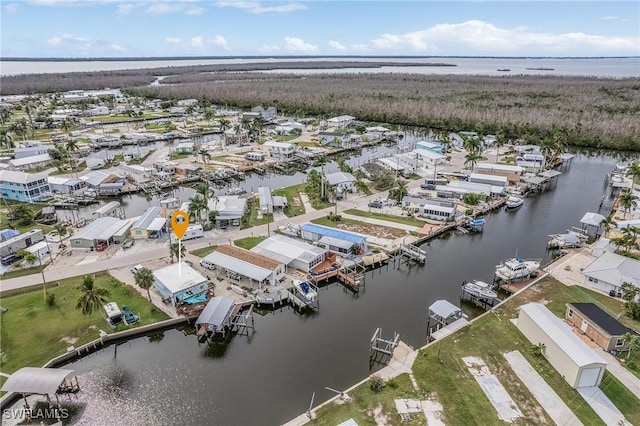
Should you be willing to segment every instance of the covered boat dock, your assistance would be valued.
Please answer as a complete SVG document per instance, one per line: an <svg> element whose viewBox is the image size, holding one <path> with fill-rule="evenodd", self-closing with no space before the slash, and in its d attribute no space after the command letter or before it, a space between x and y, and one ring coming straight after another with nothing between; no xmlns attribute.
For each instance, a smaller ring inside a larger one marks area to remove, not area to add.
<svg viewBox="0 0 640 426"><path fill-rule="evenodd" d="M227 329L231 328L235 303L234 299L228 297L216 296L209 301L206 306L197 319L195 324L198 337L209 335L212 336L219 333L224 336Z"/></svg>

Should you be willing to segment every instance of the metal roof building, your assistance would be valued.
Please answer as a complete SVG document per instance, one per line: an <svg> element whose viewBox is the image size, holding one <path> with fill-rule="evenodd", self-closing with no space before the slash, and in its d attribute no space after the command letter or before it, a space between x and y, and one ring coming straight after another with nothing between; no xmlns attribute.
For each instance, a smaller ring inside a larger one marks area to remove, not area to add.
<svg viewBox="0 0 640 426"><path fill-rule="evenodd" d="M113 243L120 243L128 236L131 225L130 220L123 220L113 217L107 216L95 220L80 230L75 234L70 237L71 248L82 248L95 249L98 243L105 242L109 245Z"/></svg>
<svg viewBox="0 0 640 426"><path fill-rule="evenodd" d="M195 323L196 330L198 330L201 325L205 325L208 331L214 333L223 332L225 326L230 325L231 316L235 302L233 298L217 296L211 299L199 316Z"/></svg>
<svg viewBox="0 0 640 426"><path fill-rule="evenodd" d="M567 309L565 313L565 319L576 327L579 327L582 332L606 351L608 352L614 350L619 352L628 348L630 342L625 342L623 338L624 334L629 333L637 335L637 333L625 326L594 303L573 303L566 303Z"/></svg>
<svg viewBox="0 0 640 426"><path fill-rule="evenodd" d="M228 245L221 245L213 252L206 256L203 260L227 271L233 273L249 278L250 283L258 282L260 286L265 285L275 285L284 278L285 267L283 263L277 260L266 257L258 253L246 250L241 248Z"/></svg>
<svg viewBox="0 0 640 426"><path fill-rule="evenodd" d="M553 314L550 310L540 303L528 303L521 306L517 324L518 328L533 345L544 344L543 355L566 381L573 387L577 388L598 386L602 379L607 363L598 355L572 331L571 327Z"/></svg>
<svg viewBox="0 0 640 426"><path fill-rule="evenodd" d="M159 234L165 226L166 218L159 217L162 209L158 206L153 206L148 209L136 222L131 229L131 235L133 239L158 238Z"/></svg>
<svg viewBox="0 0 640 426"><path fill-rule="evenodd" d="M366 237L361 235L337 229L309 223L305 223L300 228L302 238L309 241L316 241L323 245L328 250L342 255L363 254L368 251L368 247Z"/></svg>
<svg viewBox="0 0 640 426"><path fill-rule="evenodd" d="M328 250L282 235L276 234L261 242L250 250L250 251L275 260L286 265L307 273L324 260Z"/></svg>
<svg viewBox="0 0 640 426"><path fill-rule="evenodd" d="M625 282L630 283L637 287L640 287L640 261L616 254L611 252L605 251L604 253L581 271L585 278L585 285L607 293L611 290L620 291L620 286Z"/></svg>
<svg viewBox="0 0 640 426"><path fill-rule="evenodd" d="M59 387L64 381L74 370L51 368L24 367L11 374L2 387L2 391L7 392L14 392L24 394L55 395Z"/></svg>
<svg viewBox="0 0 640 426"><path fill-rule="evenodd" d="M170 299L173 305L179 302L184 302L189 303L201 301L197 298L207 292L211 285L207 279L194 269L187 264L183 263L181 264L175 263L160 269L153 271L154 281L154 286L164 298Z"/></svg>

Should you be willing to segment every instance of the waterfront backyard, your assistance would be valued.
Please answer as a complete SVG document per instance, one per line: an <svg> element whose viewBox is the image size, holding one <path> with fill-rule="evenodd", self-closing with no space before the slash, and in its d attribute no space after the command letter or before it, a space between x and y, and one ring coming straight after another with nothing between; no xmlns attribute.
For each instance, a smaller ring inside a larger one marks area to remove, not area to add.
<svg viewBox="0 0 640 426"><path fill-rule="evenodd" d="M349 392L353 399L349 404L329 404L318 410L313 424L328 425L337 424L352 417L359 425L376 424L376 417L385 416L387 424L403 424L393 404L393 398L435 399L443 405L444 423L454 425L481 424L495 424L498 420L496 411L461 358L471 356L481 358L503 386L521 411L524 416L514 421L515 424L552 424L552 420L536 401L528 388L516 375L503 355L511 351L518 350L552 388L582 423L586 425L601 425L605 424L574 388L568 384L546 359L533 353L531 344L509 320L518 316L518 306L530 302L544 302L550 310L559 316L563 316L566 302L592 302L611 312L621 312L622 302L584 288L566 286L552 278L548 277L519 294L499 308L480 317L467 327L420 350L412 369L418 388L412 388L406 375L394 379L391 386L387 386L377 393L370 390L368 382ZM640 399L627 389L610 373L606 372L600 388L632 424L640 424ZM622 321L625 325L640 329L640 324L624 316ZM413 418L421 416L419 424L424 424L424 417L415 413Z"/></svg>

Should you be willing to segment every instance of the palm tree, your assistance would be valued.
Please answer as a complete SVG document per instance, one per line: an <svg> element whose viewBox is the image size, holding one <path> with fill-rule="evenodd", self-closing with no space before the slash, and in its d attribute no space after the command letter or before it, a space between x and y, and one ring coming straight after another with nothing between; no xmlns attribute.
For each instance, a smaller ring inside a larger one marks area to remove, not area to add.
<svg viewBox="0 0 640 426"><path fill-rule="evenodd" d="M153 274L151 270L145 267L144 267L134 272L134 278L137 285L141 288L147 290L148 298L149 302L151 302L150 289L154 282L154 278Z"/></svg>
<svg viewBox="0 0 640 426"><path fill-rule="evenodd" d="M8 129L4 127L0 127L0 147L11 148L12 148L16 145L13 143L13 139Z"/></svg>
<svg viewBox="0 0 640 426"><path fill-rule="evenodd" d="M627 171L626 175L632 177L632 190L633 188L634 190L636 181L640 181L640 161L634 161L629 167Z"/></svg>
<svg viewBox="0 0 640 426"><path fill-rule="evenodd" d="M495 140L496 149L496 153L495 162L497 163L499 156L499 151L500 147L505 145L506 143L506 139L505 134L501 131L497 133Z"/></svg>
<svg viewBox="0 0 640 426"><path fill-rule="evenodd" d="M640 346L640 336L627 332L622 336L622 340L623 342L628 344L628 352L626 358L626 360L628 360L630 356L632 351L635 347Z"/></svg>
<svg viewBox="0 0 640 426"><path fill-rule="evenodd" d="M58 234L60 242L60 247L62 247L62 243L63 237L67 235L67 228L63 224L59 223L54 226L54 229Z"/></svg>
<svg viewBox="0 0 640 426"><path fill-rule="evenodd" d="M174 262L174 258L179 259L183 258L186 254L186 248L184 245L177 243L171 243L169 247L170 251L171 260L172 264Z"/></svg>
<svg viewBox="0 0 640 426"><path fill-rule="evenodd" d="M11 109L9 108L0 108L0 124L4 125L7 120L8 120L12 113Z"/></svg>
<svg viewBox="0 0 640 426"><path fill-rule="evenodd" d="M406 181L400 179L400 180L396 181L395 186L391 189L389 194L391 198L395 200L400 203L404 197L408 195L408 186Z"/></svg>
<svg viewBox="0 0 640 426"><path fill-rule="evenodd" d="M207 158L210 159L211 159L211 155L206 149L202 148L198 151L198 156L199 154L202 158L204 164L206 167L207 162Z"/></svg>
<svg viewBox="0 0 640 426"><path fill-rule="evenodd" d="M202 182L197 185L195 189L196 189L196 193L202 195L203 202L204 206L204 210L206 211L206 216L208 219L209 206L209 202L212 200L217 201L217 196L216 198L214 194L214 190L208 183Z"/></svg>
<svg viewBox="0 0 640 426"><path fill-rule="evenodd" d="M631 301L635 299L638 294L640 294L640 288L637 287L629 282L623 282L620 287L620 289L622 293L622 298L626 301Z"/></svg>
<svg viewBox="0 0 640 426"><path fill-rule="evenodd" d="M468 152L465 156L465 160L464 165L468 167L469 169L470 170L474 170L473 169L478 162L482 157L479 153L473 152Z"/></svg>
<svg viewBox="0 0 640 426"><path fill-rule="evenodd" d="M546 137L541 140L540 145L542 155L543 153L545 164L545 169L549 164L553 165L555 161L552 161L557 153L559 148L555 139L550 137Z"/></svg>
<svg viewBox="0 0 640 426"><path fill-rule="evenodd" d="M78 149L77 142L73 139L67 140L66 147L70 169L71 173L73 170L73 168L71 160L71 153Z"/></svg>
<svg viewBox="0 0 640 426"><path fill-rule="evenodd" d="M206 205L203 198L200 194L196 194L191 200L188 207L188 211L189 215L195 217L193 218L199 221L202 219L200 212L206 208Z"/></svg>
<svg viewBox="0 0 640 426"><path fill-rule="evenodd" d="M78 300L76 307L76 309L80 309L84 315L89 316L96 310L100 309L102 305L108 303L108 297L110 297L110 292L106 289L95 287L94 277L86 275L83 278L83 282L80 288L82 293Z"/></svg>
<svg viewBox="0 0 640 426"><path fill-rule="evenodd" d="M625 220L627 214L631 208L637 206L637 201L638 197L629 190L620 195L619 199L620 205L623 209Z"/></svg>
<svg viewBox="0 0 640 426"><path fill-rule="evenodd" d="M612 215L610 215L601 220L600 225L600 226L604 227L604 231L603 235L606 237L609 231L614 228L617 224L617 222L613 220L613 219Z"/></svg>
<svg viewBox="0 0 640 426"><path fill-rule="evenodd" d="M463 145L465 149L470 153L476 154L479 157L482 150L482 145L483 137L480 135L469 137L465 137Z"/></svg>
<svg viewBox="0 0 640 426"><path fill-rule="evenodd" d="M26 119L24 117L17 120L12 123L9 130L26 140L26 136L28 132L28 128Z"/></svg>

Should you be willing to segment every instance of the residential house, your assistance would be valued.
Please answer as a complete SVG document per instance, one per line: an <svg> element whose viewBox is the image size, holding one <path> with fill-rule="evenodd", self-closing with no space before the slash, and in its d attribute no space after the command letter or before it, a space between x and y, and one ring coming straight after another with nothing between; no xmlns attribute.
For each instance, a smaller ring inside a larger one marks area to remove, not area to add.
<svg viewBox="0 0 640 426"><path fill-rule="evenodd" d="M193 106L197 106L198 104L198 100L196 99L182 99L184 100L179 100L177 101L177 105L181 107Z"/></svg>
<svg viewBox="0 0 640 426"><path fill-rule="evenodd" d="M479 173L486 174L490 174L500 176L504 176L507 178L507 182L511 184L515 184L519 182L523 172L523 168L519 166L513 165L509 165L490 163L477 163L474 168L474 172Z"/></svg>
<svg viewBox="0 0 640 426"><path fill-rule="evenodd" d="M225 143L230 145L233 144L243 144L249 142L249 136L248 131L242 129L238 129L237 133L235 128L231 128L224 131L224 139Z"/></svg>
<svg viewBox="0 0 640 426"><path fill-rule="evenodd" d="M617 292L621 292L621 285L626 282L640 288L640 261L611 252L606 251L581 271L584 276L584 285L606 293L612 291Z"/></svg>
<svg viewBox="0 0 640 426"><path fill-rule="evenodd" d="M154 169L141 166L142 165L120 165L118 168L122 173L125 176L129 179L139 184L144 183L150 181L153 173Z"/></svg>
<svg viewBox="0 0 640 426"><path fill-rule="evenodd" d="M388 133L390 132L390 130L384 127L380 126L373 126L371 127L366 127L366 135L373 139L379 139L383 137Z"/></svg>
<svg viewBox="0 0 640 426"><path fill-rule="evenodd" d="M130 232L132 239L154 239L159 238L164 228L165 228L167 219L161 216L161 207L157 206L154 206L147 209L145 212L133 225Z"/></svg>
<svg viewBox="0 0 640 426"><path fill-rule="evenodd" d="M370 251L368 245L366 237L362 235L342 230L335 228L327 227L310 223L305 223L300 228L301 235L302 239L316 243L330 251L345 257L351 257L366 254Z"/></svg>
<svg viewBox="0 0 640 426"><path fill-rule="evenodd" d="M247 204L247 199L239 196L218 196L217 198L209 200L209 210L218 212L216 219L216 223L218 227L225 228L229 226L239 226L242 218L248 211Z"/></svg>
<svg viewBox="0 0 640 426"><path fill-rule="evenodd" d="M9 160L8 164L14 169L19 170L31 170L48 166L52 163L52 159L49 154L41 154L43 155L38 155Z"/></svg>
<svg viewBox="0 0 640 426"><path fill-rule="evenodd" d="M325 260L327 250L284 235L274 234L251 249L251 251L275 260L283 264L287 267L291 267L306 273L311 272L314 268Z"/></svg>
<svg viewBox="0 0 640 426"><path fill-rule="evenodd" d="M335 189L337 197L340 193L348 192L353 192L357 190L355 185L356 179L351 173L343 172L338 172L325 175L325 179L331 187Z"/></svg>
<svg viewBox="0 0 640 426"><path fill-rule="evenodd" d="M350 135L346 133L328 132L319 132L317 138L319 144L329 146L340 147L344 147L348 144L350 139Z"/></svg>
<svg viewBox="0 0 640 426"><path fill-rule="evenodd" d="M265 108L261 106L257 106L253 108L252 108L251 112L253 113L257 113L262 116L265 121L271 121L275 119L277 115L277 109L274 107L269 107Z"/></svg>
<svg viewBox="0 0 640 426"><path fill-rule="evenodd" d="M390 157L386 157L377 159L375 164L382 166L383 168L392 172L396 175L401 174L399 175L404 175L407 167L403 164L401 164L398 158Z"/></svg>
<svg viewBox="0 0 640 426"><path fill-rule="evenodd" d="M285 279L285 266L282 262L242 248L228 245L219 245L216 250L205 257L203 261L211 265L215 265L219 270L223 269L227 272L227 276L231 278L235 278L245 277L249 279L249 284L257 283L260 287L265 286L272 286L276 285Z"/></svg>
<svg viewBox="0 0 640 426"><path fill-rule="evenodd" d="M284 122L286 123L282 123L275 127L275 129L276 133L284 135L288 135L292 133L292 131L297 130L303 131L307 128L304 124L296 122Z"/></svg>
<svg viewBox="0 0 640 426"><path fill-rule="evenodd" d="M107 115L111 112L107 106L97 106L86 111L85 114L89 116L96 116Z"/></svg>
<svg viewBox="0 0 640 426"><path fill-rule="evenodd" d="M444 163L446 159L444 155L438 153L431 150L425 149L414 149L412 152L420 158L425 164L430 165L436 165Z"/></svg>
<svg viewBox="0 0 640 426"><path fill-rule="evenodd" d="M272 195L269 187L259 187L258 190L259 207L262 214L272 214L274 211L274 209L283 209L287 206L287 202L286 197Z"/></svg>
<svg viewBox="0 0 640 426"><path fill-rule="evenodd" d="M269 156L274 157L281 159L287 159L291 158L295 155L296 151L296 145L291 143L270 141L266 141L263 145L269 152Z"/></svg>
<svg viewBox="0 0 640 426"><path fill-rule="evenodd" d="M22 234L11 237L0 242L0 257L11 255L22 249L24 249L45 240L43 229L33 229Z"/></svg>
<svg viewBox="0 0 640 426"><path fill-rule="evenodd" d="M121 244L129 235L130 230L132 223L126 219L120 219L110 216L104 216L96 219L78 231L70 237L70 244L72 249L79 249L103 251L113 244Z"/></svg>
<svg viewBox="0 0 640 426"><path fill-rule="evenodd" d="M177 177L189 178L198 176L202 170L202 168L193 164L187 163L177 163L174 170Z"/></svg>
<svg viewBox="0 0 640 426"><path fill-rule="evenodd" d="M505 187L507 183L507 176L502 176L480 173L471 173L469 177L468 181L474 183L486 184Z"/></svg>
<svg viewBox="0 0 640 426"><path fill-rule="evenodd" d="M86 187L86 183L82 180L75 178L71 178L60 176L48 176L47 179L51 192L66 193L75 193L84 190Z"/></svg>
<svg viewBox="0 0 640 426"><path fill-rule="evenodd" d="M566 303L565 319L607 352L614 351L622 351L628 348L628 342L623 341L623 337L627 332L637 336L637 333L622 324L594 303Z"/></svg>
<svg viewBox="0 0 640 426"><path fill-rule="evenodd" d="M47 181L47 176L16 171L2 170L0 173L0 195L7 200L14 200L24 202L33 203L50 197L51 193L49 185Z"/></svg>
<svg viewBox="0 0 640 426"><path fill-rule="evenodd" d="M415 149L420 150L424 150L433 152L437 154L443 154L443 148L442 144L438 141L418 141L416 144Z"/></svg>
<svg viewBox="0 0 640 426"><path fill-rule="evenodd" d="M500 186L462 181L451 181L445 185L436 185L437 196L443 198L456 198L461 199L466 193L483 194L494 199L500 197L504 192L504 187Z"/></svg>
<svg viewBox="0 0 640 426"><path fill-rule="evenodd" d="M402 206L408 211L412 213L418 213L422 216L430 219L443 220L455 217L457 210L457 204L455 203L424 199L419 197L405 196L402 200Z"/></svg>
<svg viewBox="0 0 640 426"><path fill-rule="evenodd" d="M346 128L356 120L356 118L348 115L341 115L343 116L339 116L328 119L327 122L328 126L340 129Z"/></svg>
<svg viewBox="0 0 640 426"><path fill-rule="evenodd" d="M178 143L178 144L175 149L176 153L185 154L190 154L194 152L194 149L195 143L190 141L185 141Z"/></svg>
<svg viewBox="0 0 640 426"><path fill-rule="evenodd" d="M154 281L153 285L165 301L175 306L180 303L184 303L191 304L200 299L198 296L206 294L211 287L213 287L212 283L189 265L182 263L175 263L153 271Z"/></svg>
<svg viewBox="0 0 640 426"><path fill-rule="evenodd" d="M48 154L48 151L54 148L50 146L34 145L36 146L28 146L16 148L14 150L14 155L15 159L19 159L27 157L43 155Z"/></svg>

